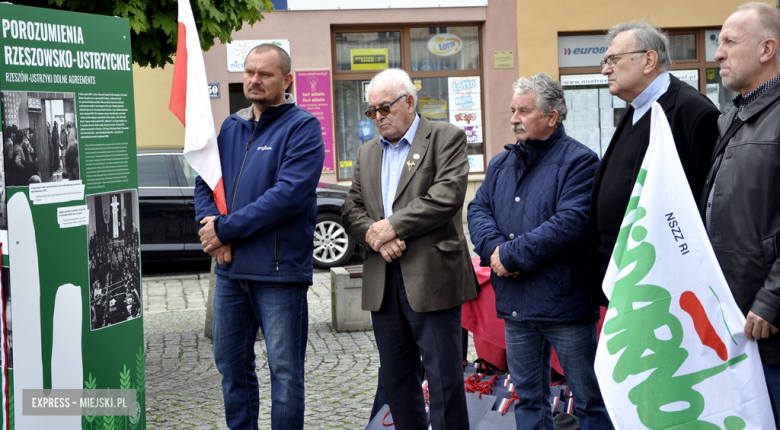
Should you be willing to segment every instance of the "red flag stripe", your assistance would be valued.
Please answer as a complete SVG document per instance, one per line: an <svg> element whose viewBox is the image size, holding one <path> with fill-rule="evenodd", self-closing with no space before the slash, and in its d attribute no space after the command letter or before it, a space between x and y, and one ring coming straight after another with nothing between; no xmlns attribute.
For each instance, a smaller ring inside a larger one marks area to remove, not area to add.
<svg viewBox="0 0 780 430"><path fill-rule="evenodd" d="M221 176L216 186L213 191L214 200L220 213L227 215L228 213L226 203L226 197L224 189L223 179Z"/></svg>
<svg viewBox="0 0 780 430"><path fill-rule="evenodd" d="M713 349L724 362L728 359L728 352L726 347L715 330L710 321L703 306L695 294L690 291L685 291L680 297L680 307L692 317L695 329L703 344Z"/></svg>
<svg viewBox="0 0 780 430"><path fill-rule="evenodd" d="M170 101L169 110L174 113L184 126L186 127L185 117L186 107L187 77L187 63L186 28L184 23L178 22L178 33L176 59L174 66L174 74Z"/></svg>

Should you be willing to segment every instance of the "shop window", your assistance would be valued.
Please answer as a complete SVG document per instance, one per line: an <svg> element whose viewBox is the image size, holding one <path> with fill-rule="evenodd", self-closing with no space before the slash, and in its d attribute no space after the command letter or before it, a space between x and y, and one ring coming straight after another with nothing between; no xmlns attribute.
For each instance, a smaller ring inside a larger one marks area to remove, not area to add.
<svg viewBox="0 0 780 430"><path fill-rule="evenodd" d="M479 25L453 27L447 26L416 28L406 27L396 31L362 32L337 31L333 34L335 42L334 63L334 107L336 130L337 176L340 181L352 179L357 150L363 144L380 135L373 122L364 115L369 106L366 90L370 80L378 70L389 68L402 68L409 73L418 91L417 113L432 121L446 121L457 125L466 132L471 173L484 172L485 166L484 154L485 150L483 124L480 39Z"/></svg>
<svg viewBox="0 0 780 430"><path fill-rule="evenodd" d="M696 34L673 34L669 35L670 47L670 54L672 61L691 60L697 60L696 43Z"/></svg>
<svg viewBox="0 0 780 430"><path fill-rule="evenodd" d="M708 68L706 71L706 93L709 99L723 112L729 109L732 105L732 99L738 94L722 86L722 79L719 73L720 69L718 68Z"/></svg>
<svg viewBox="0 0 780 430"><path fill-rule="evenodd" d="M623 100L610 94L607 83L607 77L600 74L589 74L585 75L565 75L560 77L568 110L567 118L563 122L567 134L576 140L584 144L602 157L608 146L614 134L620 118L627 107L627 103ZM670 72L683 82L698 89L699 79L698 70L674 70Z"/></svg>
<svg viewBox="0 0 780 430"><path fill-rule="evenodd" d="M364 143L372 139L379 134L372 121L363 114L368 108L368 102L365 89L370 80L353 80L351 81L334 81L334 106L336 122L337 166L338 177L348 179L352 177L354 161L359 147Z"/></svg>
<svg viewBox="0 0 780 430"><path fill-rule="evenodd" d="M344 32L335 34L335 43L337 71L378 70L390 68L401 68L400 32L394 31L388 32L370 32L350 33Z"/></svg>
<svg viewBox="0 0 780 430"><path fill-rule="evenodd" d="M411 68L413 72L421 71L480 70L479 43L478 26L470 27L442 27L414 28L410 29L411 39Z"/></svg>

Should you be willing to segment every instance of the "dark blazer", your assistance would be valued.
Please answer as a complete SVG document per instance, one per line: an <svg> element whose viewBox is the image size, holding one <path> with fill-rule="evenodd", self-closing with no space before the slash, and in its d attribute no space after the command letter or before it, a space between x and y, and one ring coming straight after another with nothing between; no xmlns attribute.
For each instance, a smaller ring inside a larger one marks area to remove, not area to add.
<svg viewBox="0 0 780 430"><path fill-rule="evenodd" d="M463 230L461 214L467 186L468 164L465 133L454 125L442 122L432 122L420 116L420 122L408 155L408 162L412 161L415 153L421 156L410 169L404 168L400 178L393 206L393 214L389 219L399 238L405 241L407 248L399 259L407 296L412 309L417 312L427 312L453 308L476 297L476 283ZM366 232L373 223L384 218L381 183L382 148L378 137L358 148L352 184L342 208L342 219L349 235L364 246L362 306L364 310L379 311L384 295L386 261L365 243Z"/></svg>
<svg viewBox="0 0 780 430"><path fill-rule="evenodd" d="M711 154L718 138L718 130L717 123L720 112L707 97L689 85L671 75L671 82L667 92L657 100L667 116L680 160L693 195L697 200L703 188L709 170ZM591 214L589 222L589 241L593 299L595 305L606 305L606 299L601 289L605 268L601 267L601 260L598 253L600 238L597 225L597 204L599 192L602 186L601 180L615 143L633 114L633 108L624 111L609 145L596 171L591 198ZM638 128L643 122L637 122L632 134L641 133L643 141L642 150L637 154L632 166L624 166L632 169L632 176L635 180L641 168L642 162L649 143L649 122L645 123L644 127Z"/></svg>

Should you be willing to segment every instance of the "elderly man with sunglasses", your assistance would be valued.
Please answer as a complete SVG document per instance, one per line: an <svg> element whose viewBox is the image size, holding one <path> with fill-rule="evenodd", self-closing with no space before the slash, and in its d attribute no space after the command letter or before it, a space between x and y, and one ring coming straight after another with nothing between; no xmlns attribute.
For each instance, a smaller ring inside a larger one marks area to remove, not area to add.
<svg viewBox="0 0 780 430"><path fill-rule="evenodd" d="M417 95L415 87L405 71L390 68L374 77L368 88L369 108L366 115L373 120L381 135L358 149L352 184L342 209L344 224L349 234L365 246L362 307L371 312L382 371L383 384L396 428L400 430L429 428L422 390L422 364L429 382L430 404L430 421L434 429L469 429L462 373L461 304L476 297L475 279L463 230L461 213L467 185L468 164L465 133L456 126L443 122L431 122L416 113Z"/></svg>
<svg viewBox="0 0 780 430"><path fill-rule="evenodd" d="M709 160L718 136L717 121L720 113L710 100L693 87L680 81L669 73L672 63L667 34L646 22L632 22L615 25L607 34L608 48L601 64L608 79L609 92L630 104L618 121L614 135L595 173L590 207L589 238L593 298L595 304L607 304L601 288L604 274L609 262L633 187L649 144L651 105L656 101L661 105L669 122L680 159L693 195L697 197L701 194L709 167Z"/></svg>

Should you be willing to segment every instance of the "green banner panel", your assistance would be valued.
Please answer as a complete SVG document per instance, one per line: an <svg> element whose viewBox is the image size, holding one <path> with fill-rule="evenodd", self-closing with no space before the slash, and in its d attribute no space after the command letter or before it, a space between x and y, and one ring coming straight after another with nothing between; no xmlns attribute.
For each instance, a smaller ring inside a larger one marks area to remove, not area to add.
<svg viewBox="0 0 780 430"><path fill-rule="evenodd" d="M0 242L2 246L2 357L2 428L37 429L145 429L145 391L141 281L140 268L136 147L130 26L127 19L0 4L0 108L3 146L0 181ZM132 415L103 416L22 414L23 391L44 389L135 390L136 404Z"/></svg>

